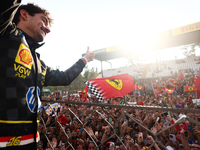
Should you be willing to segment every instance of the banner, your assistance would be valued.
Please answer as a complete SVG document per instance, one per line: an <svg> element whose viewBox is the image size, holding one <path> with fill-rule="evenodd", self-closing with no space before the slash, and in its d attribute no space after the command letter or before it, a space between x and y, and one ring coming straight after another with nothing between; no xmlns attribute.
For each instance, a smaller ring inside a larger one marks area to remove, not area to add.
<svg viewBox="0 0 200 150"><path fill-rule="evenodd" d="M185 78L184 77L183 73L182 73L175 79L178 80Z"/></svg>
<svg viewBox="0 0 200 150"><path fill-rule="evenodd" d="M195 104L200 105L200 99L192 99L194 105Z"/></svg>
<svg viewBox="0 0 200 150"><path fill-rule="evenodd" d="M176 88L170 89L165 88L165 90L168 94L172 93L175 89Z"/></svg>
<svg viewBox="0 0 200 150"><path fill-rule="evenodd" d="M135 87L134 85L134 81L132 77L130 75L126 74L122 74L120 75L103 78L92 79L88 81L85 83L88 87L88 88L92 93L93 94L100 100L107 99L113 97L123 96L133 91Z"/></svg>
<svg viewBox="0 0 200 150"><path fill-rule="evenodd" d="M57 103L50 104L50 106L47 106L45 108L46 109L46 114L51 115L53 111L54 113L57 112L58 108L60 108L60 104ZM48 107L48 108L47 107ZM46 108L47 108L47 109Z"/></svg>
<svg viewBox="0 0 200 150"><path fill-rule="evenodd" d="M135 84L135 88L136 86L135 90L144 90L144 87L137 84Z"/></svg>
<svg viewBox="0 0 200 150"><path fill-rule="evenodd" d="M195 91L195 87L193 86L184 86L184 92L194 92Z"/></svg>
<svg viewBox="0 0 200 150"><path fill-rule="evenodd" d="M155 95L164 94L165 92L165 84L163 83L152 83L153 90Z"/></svg>
<svg viewBox="0 0 200 150"><path fill-rule="evenodd" d="M82 93L82 100L84 103L87 99L87 93L88 87L86 85Z"/></svg>

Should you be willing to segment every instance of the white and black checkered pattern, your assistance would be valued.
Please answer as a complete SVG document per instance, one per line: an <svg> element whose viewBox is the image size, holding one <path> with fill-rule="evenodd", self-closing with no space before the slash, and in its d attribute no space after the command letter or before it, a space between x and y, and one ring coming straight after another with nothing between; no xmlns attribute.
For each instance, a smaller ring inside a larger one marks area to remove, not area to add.
<svg viewBox="0 0 200 150"><path fill-rule="evenodd" d="M102 101L103 99L103 97L94 85L93 86L90 82L86 81L85 83L88 87L88 88L92 93L93 94L94 94L99 101Z"/></svg>

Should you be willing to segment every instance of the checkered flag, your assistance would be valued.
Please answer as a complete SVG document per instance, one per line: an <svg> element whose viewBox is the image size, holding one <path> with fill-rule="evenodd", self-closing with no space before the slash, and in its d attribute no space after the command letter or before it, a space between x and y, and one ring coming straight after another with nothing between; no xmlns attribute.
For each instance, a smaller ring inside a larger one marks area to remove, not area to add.
<svg viewBox="0 0 200 150"><path fill-rule="evenodd" d="M100 102L101 100L102 102L103 98L102 96L96 88L96 87L93 86L90 82L86 81L85 83L88 87L88 88L92 93L93 94L95 95L97 99L99 99Z"/></svg>

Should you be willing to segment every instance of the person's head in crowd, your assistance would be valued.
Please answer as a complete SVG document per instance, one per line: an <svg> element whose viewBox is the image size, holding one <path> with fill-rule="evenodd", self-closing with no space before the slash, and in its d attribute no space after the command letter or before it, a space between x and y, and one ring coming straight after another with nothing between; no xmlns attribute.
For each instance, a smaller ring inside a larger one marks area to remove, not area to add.
<svg viewBox="0 0 200 150"><path fill-rule="evenodd" d="M98 132L98 138L96 138L100 141L103 135L103 133L102 132Z"/></svg>
<svg viewBox="0 0 200 150"><path fill-rule="evenodd" d="M66 129L65 130L68 135L71 133L71 129L70 126L66 126Z"/></svg>
<svg viewBox="0 0 200 150"><path fill-rule="evenodd" d="M195 141L193 144L189 144L190 148L190 150L199 150L200 148L200 141L199 140Z"/></svg>
<svg viewBox="0 0 200 150"><path fill-rule="evenodd" d="M80 132L78 132L77 137L80 138L82 137L82 133Z"/></svg>
<svg viewBox="0 0 200 150"><path fill-rule="evenodd" d="M56 134L53 132L55 132L55 128L51 126L50 128L49 126L49 130L52 134Z"/></svg>
<svg viewBox="0 0 200 150"><path fill-rule="evenodd" d="M49 139L52 139L54 135L48 128L47 135Z"/></svg>
<svg viewBox="0 0 200 150"><path fill-rule="evenodd" d="M42 141L39 141L38 148L38 150L43 150L43 145Z"/></svg>
<svg viewBox="0 0 200 150"><path fill-rule="evenodd" d="M105 147L106 145L105 150L115 150L115 143L113 142L109 142L111 141L105 143L107 144L105 145Z"/></svg>
<svg viewBox="0 0 200 150"><path fill-rule="evenodd" d="M77 123L77 128L79 128L79 130L82 126L80 122Z"/></svg>
<svg viewBox="0 0 200 150"><path fill-rule="evenodd" d="M82 150L85 148L85 145L83 140L81 139L77 139L76 141L76 145L77 149Z"/></svg>
<svg viewBox="0 0 200 150"><path fill-rule="evenodd" d="M44 127L43 123L41 122L39 122L38 128L38 132L41 133L43 131Z"/></svg>
<svg viewBox="0 0 200 150"><path fill-rule="evenodd" d="M88 143L88 150L95 150L96 146L95 146L94 142L90 141Z"/></svg>

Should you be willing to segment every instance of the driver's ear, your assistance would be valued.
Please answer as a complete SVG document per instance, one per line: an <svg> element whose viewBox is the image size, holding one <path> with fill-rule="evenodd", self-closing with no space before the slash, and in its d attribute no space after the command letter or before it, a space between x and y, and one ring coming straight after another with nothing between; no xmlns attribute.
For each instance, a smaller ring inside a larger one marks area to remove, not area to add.
<svg viewBox="0 0 200 150"><path fill-rule="evenodd" d="M21 10L20 11L20 20L25 21L28 19L28 15L29 15L27 11L23 9Z"/></svg>

